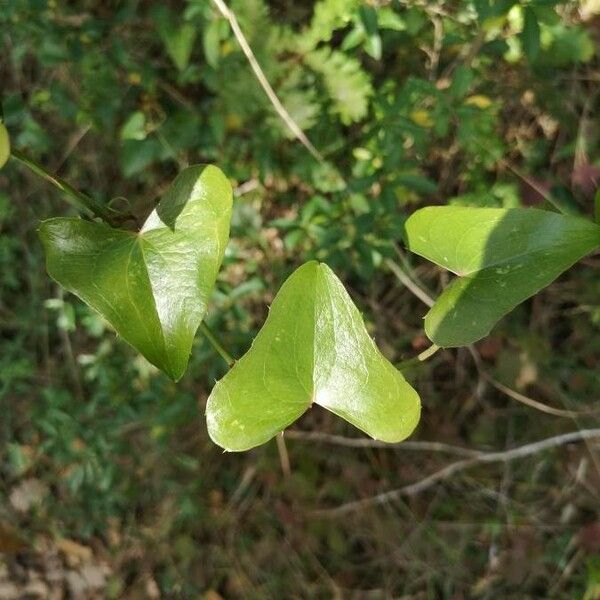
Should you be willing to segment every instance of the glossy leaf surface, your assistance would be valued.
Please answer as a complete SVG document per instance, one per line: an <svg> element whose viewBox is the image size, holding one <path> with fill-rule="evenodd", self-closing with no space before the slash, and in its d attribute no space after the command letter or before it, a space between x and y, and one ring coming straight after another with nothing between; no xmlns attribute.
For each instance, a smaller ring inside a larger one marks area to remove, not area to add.
<svg viewBox="0 0 600 600"><path fill-rule="evenodd" d="M429 338L439 346L454 347L472 343L486 336L498 320L526 299L546 286L581 258L600 246L600 227L588 220L542 210L517 208L511 209L477 208L445 206L424 208L413 214L405 223L405 239L409 249L459 276L443 292L425 318L425 329Z"/></svg>
<svg viewBox="0 0 600 600"><path fill-rule="evenodd" d="M417 394L400 373L379 351L366 330L361 315L336 275L325 265L313 261L305 264L294 272L283 285L271 306L268 318L250 349L214 387L207 404L207 423L210 436L219 445L228 450L237 451L245 450L268 441L298 418L314 403L319 404L375 438L389 442L397 442L409 436L419 420L420 402Z"/></svg>
<svg viewBox="0 0 600 600"><path fill-rule="evenodd" d="M194 166L186 169L178 176L138 233L115 229L104 224L75 218L56 218L43 222L39 232L46 251L48 273L60 284L80 298L104 317L124 339L173 379L178 380L185 371L195 333L206 312L207 302L212 291L228 239L232 204L232 188L222 172L214 166Z"/></svg>

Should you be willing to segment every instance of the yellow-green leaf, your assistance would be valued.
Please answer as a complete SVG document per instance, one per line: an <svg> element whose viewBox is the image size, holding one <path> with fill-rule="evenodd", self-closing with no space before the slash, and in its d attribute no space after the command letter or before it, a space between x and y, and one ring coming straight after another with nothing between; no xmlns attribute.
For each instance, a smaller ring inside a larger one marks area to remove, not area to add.
<svg viewBox="0 0 600 600"><path fill-rule="evenodd" d="M411 434L420 418L420 399L401 374L380 352L366 330L361 315L336 275L326 265L311 261L297 269L282 286L271 307L267 320L250 349L214 387L207 404L207 422L209 434L215 443L230 451L242 451L266 442L293 422L315 403L329 410L375 438L388 442L398 442Z"/></svg>

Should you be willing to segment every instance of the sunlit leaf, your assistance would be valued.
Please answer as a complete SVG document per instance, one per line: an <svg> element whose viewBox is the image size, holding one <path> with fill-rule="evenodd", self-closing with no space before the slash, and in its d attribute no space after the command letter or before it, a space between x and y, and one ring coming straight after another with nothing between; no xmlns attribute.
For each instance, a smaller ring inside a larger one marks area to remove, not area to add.
<svg viewBox="0 0 600 600"><path fill-rule="evenodd" d="M213 166L194 166L185 170L178 176L138 233L115 229L104 224L75 218L56 218L42 222L40 235L46 251L48 273L59 283L101 314L123 338L155 365L177 381L185 372L194 335L206 312L207 302L212 291L228 239L232 204L232 192L229 182L220 170Z"/></svg>
<svg viewBox="0 0 600 600"><path fill-rule="evenodd" d="M122 127L120 133L120 138L123 140L135 140L139 141L143 140L147 137L146 124L146 118L143 112L139 111L134 111L129 117Z"/></svg>
<svg viewBox="0 0 600 600"><path fill-rule="evenodd" d="M333 103L333 109L340 117L342 123L349 124L357 121L364 117L368 111L368 101L373 92L371 81L357 60L339 51L332 51L326 48L319 48L305 57L307 64L314 70L323 76L325 86Z"/></svg>
<svg viewBox="0 0 600 600"><path fill-rule="evenodd" d="M321 405L377 439L395 443L409 436L419 420L420 402L417 394L400 373L380 352L366 331L361 315L336 275L325 265L312 261L297 269L282 286L271 307L267 320L250 349L214 387L207 404L207 423L210 437L226 450L242 451L266 442L293 422L315 403Z"/></svg>
<svg viewBox="0 0 600 600"><path fill-rule="evenodd" d="M429 338L438 345L448 347L460 346L475 342L488 334L497 321L526 299L546 286L578 260L600 246L600 227L584 219L536 209L505 209L448 206L424 208L413 214L405 223L405 238L409 250L459 275L443 292L425 318L425 329Z"/></svg>

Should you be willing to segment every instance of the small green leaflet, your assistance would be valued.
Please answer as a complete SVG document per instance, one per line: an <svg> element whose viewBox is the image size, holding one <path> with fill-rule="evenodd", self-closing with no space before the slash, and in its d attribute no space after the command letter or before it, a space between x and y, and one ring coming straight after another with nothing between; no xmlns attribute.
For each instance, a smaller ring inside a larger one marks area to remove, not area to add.
<svg viewBox="0 0 600 600"><path fill-rule="evenodd" d="M405 241L411 251L459 275L443 292L425 318L425 331L432 341L441 347L454 347L470 344L486 336L497 322L519 304L549 284L577 261L600 246L600 227L584 219L542 210L518 208L506 209L445 206L424 208L414 213L405 223Z"/></svg>
<svg viewBox="0 0 600 600"><path fill-rule="evenodd" d="M39 233L46 251L47 267L49 275L103 316L126 341L175 381L180 379L186 369L195 333L205 314L228 239L232 205L232 190L227 178L216 166L191 166L180 173L138 233L112 228L104 224L75 218L55 218L42 222Z"/></svg>
<svg viewBox="0 0 600 600"><path fill-rule="evenodd" d="M0 169L5 165L8 160L10 156L10 141L8 132L4 124L0 120Z"/></svg>
<svg viewBox="0 0 600 600"><path fill-rule="evenodd" d="M153 11L153 17L160 37L169 56L179 71L183 71L187 68L194 46L197 34L196 27L192 24L187 22L183 22L177 25L174 16L165 5L158 5Z"/></svg>
<svg viewBox="0 0 600 600"><path fill-rule="evenodd" d="M319 404L375 438L388 442L398 442L410 435L418 423L420 412L420 401L417 394L400 373L380 352L366 331L361 315L338 278L326 265L311 261L299 268L287 279L274 300L266 322L254 341L251 348L215 386L208 400L206 411L208 431L214 442L229 451L243 451L266 442L296 420L314 403Z"/></svg>
<svg viewBox="0 0 600 600"><path fill-rule="evenodd" d="M540 49L540 29L537 17L534 9L530 6L526 6L524 9L524 22L523 29L521 33L521 40L524 52L529 61L532 62L536 59Z"/></svg>

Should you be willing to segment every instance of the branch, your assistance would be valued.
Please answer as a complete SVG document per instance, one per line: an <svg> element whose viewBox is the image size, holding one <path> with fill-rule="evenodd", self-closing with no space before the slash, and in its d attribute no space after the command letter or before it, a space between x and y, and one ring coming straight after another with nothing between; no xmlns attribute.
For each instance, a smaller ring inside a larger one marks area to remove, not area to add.
<svg viewBox="0 0 600 600"><path fill-rule="evenodd" d="M284 435L288 438L301 441L322 443L351 448L372 448L401 451L423 451L447 453L465 457L471 457L480 456L484 452L438 442L420 441L406 441L396 444L387 443L382 441L365 438L354 438L318 432L313 432L294 430L287 430Z"/></svg>
<svg viewBox="0 0 600 600"><path fill-rule="evenodd" d="M209 342L217 352L224 360L227 364L230 369L236 363L235 359L224 347L217 338L216 336L206 323L202 321L199 327L200 330Z"/></svg>
<svg viewBox="0 0 600 600"><path fill-rule="evenodd" d="M563 434L531 443L505 451L480 453L479 455L454 462L416 482L395 490L388 491L371 497L343 504L337 508L312 511L309 515L319 518L335 518L367 508L386 504L407 497L414 496L426 490L458 473L478 465L497 462L507 462L532 455L571 443L594 439L600 439L600 429L587 429Z"/></svg>
<svg viewBox="0 0 600 600"><path fill-rule="evenodd" d="M571 411L552 407L531 398L512 389L496 380L485 370L480 356L475 346L471 344L466 347L472 357L479 375L484 380L496 389L510 398L537 410L555 416L569 418L574 418L595 413L597 411L593 409L584 411Z"/></svg>
<svg viewBox="0 0 600 600"><path fill-rule="evenodd" d="M554 408L542 403L509 388L492 377L487 372L482 371L482 376L488 383L501 392L513 399L532 408L551 415L560 417L573 418L596 412L595 410L575 411Z"/></svg>
<svg viewBox="0 0 600 600"><path fill-rule="evenodd" d="M223 0L212 0L220 12L229 22L233 32L255 75L257 79L275 110L279 116L298 140L302 143L315 159L320 162L325 162L323 155L318 151L282 104L266 77L240 27L235 14L228 7Z"/></svg>
<svg viewBox="0 0 600 600"><path fill-rule="evenodd" d="M400 266L390 259L386 259L385 263L392 272L397 278L410 292L427 306L431 308L435 302L433 298L416 284L400 267Z"/></svg>
<svg viewBox="0 0 600 600"><path fill-rule="evenodd" d="M11 156L16 160L28 168L32 172L39 177L50 183L62 192L79 208L83 208L104 221L110 225L115 225L119 220L119 214L103 204L81 192L59 177L51 174L41 165L21 152L11 148Z"/></svg>

